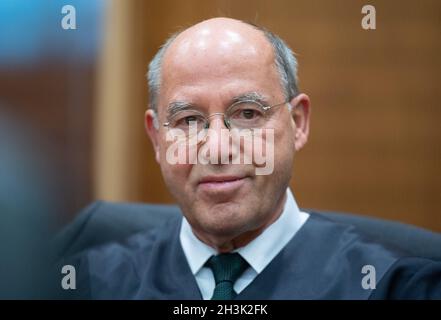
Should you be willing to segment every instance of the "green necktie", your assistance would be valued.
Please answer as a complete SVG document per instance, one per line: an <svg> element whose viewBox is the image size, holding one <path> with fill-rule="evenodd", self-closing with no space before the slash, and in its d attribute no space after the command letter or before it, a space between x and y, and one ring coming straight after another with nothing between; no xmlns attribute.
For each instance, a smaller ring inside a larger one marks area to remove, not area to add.
<svg viewBox="0 0 441 320"><path fill-rule="evenodd" d="M216 284L214 292L211 300L231 300L235 298L236 294L233 288L235 282L239 277L248 267L248 263L237 253L226 253L213 256L208 260L206 264L213 272Z"/></svg>

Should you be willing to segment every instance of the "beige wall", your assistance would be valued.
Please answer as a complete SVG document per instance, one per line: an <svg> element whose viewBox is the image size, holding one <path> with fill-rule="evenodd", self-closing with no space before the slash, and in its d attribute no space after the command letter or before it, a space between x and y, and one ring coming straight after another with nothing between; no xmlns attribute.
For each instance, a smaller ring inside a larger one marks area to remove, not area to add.
<svg viewBox="0 0 441 320"><path fill-rule="evenodd" d="M441 231L441 217L438 210L441 205L441 109L438 104L441 99L441 37L441 1L369 1L377 9L377 31L366 31L361 28L361 8L367 1L188 1L163 0L159 1L115 1L110 10L101 68L95 128L95 197L112 200L162 202L172 202L162 181L158 165L154 161L151 146L144 134L143 115L147 105L147 90L144 76L147 65L161 43L172 32L206 18L222 15L255 22L267 27L281 36L297 52L300 65L300 88L312 98L312 126L311 137L307 147L298 154L295 162L292 186L301 207L355 212L402 221Z"/></svg>

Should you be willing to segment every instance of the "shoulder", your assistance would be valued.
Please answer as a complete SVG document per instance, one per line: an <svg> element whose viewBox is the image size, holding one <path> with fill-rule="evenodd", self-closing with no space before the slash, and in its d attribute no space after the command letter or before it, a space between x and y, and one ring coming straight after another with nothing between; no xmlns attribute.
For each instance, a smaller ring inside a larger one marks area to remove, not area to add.
<svg viewBox="0 0 441 320"><path fill-rule="evenodd" d="M182 219L177 217L172 217L164 224L151 228L147 231L139 232L119 241L114 241L98 245L69 257L63 258L61 263L71 265L76 269L77 285L77 290L72 298L95 298L116 299L120 298L120 293L124 297L130 296L138 290L143 270L160 258L162 253L169 250L170 247L179 245L176 235L179 233L180 224Z"/></svg>
<svg viewBox="0 0 441 320"><path fill-rule="evenodd" d="M374 271L373 277L374 285L366 291L370 299L441 299L441 261L419 257L396 246L384 243L361 231L352 225L333 221L320 214L311 214L311 220L310 237L319 237L317 245L322 255L329 256L321 262L334 270L336 274L340 273L340 277L353 285L351 291L353 292L354 288L363 289L362 281L370 276L370 270Z"/></svg>
<svg viewBox="0 0 441 320"><path fill-rule="evenodd" d="M370 298L375 299L441 299L441 262L417 257L406 257L398 259L390 268L378 284L377 288Z"/></svg>
<svg viewBox="0 0 441 320"><path fill-rule="evenodd" d="M310 217L299 233L299 237L304 241L307 240L308 249L317 250L317 253L330 259L340 258L344 255L353 260L364 258L378 261L381 258L388 258L391 264L398 258L407 254L401 249L390 245L376 239L365 232L353 224L334 220L321 213L310 212Z"/></svg>

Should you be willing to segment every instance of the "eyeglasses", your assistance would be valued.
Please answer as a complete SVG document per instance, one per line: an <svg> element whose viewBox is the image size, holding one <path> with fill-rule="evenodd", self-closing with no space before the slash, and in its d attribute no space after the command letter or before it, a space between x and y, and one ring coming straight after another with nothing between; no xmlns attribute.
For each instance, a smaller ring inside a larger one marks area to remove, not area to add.
<svg viewBox="0 0 441 320"><path fill-rule="evenodd" d="M185 135L184 138L190 138L196 134L198 134L198 136L209 128L210 124L210 118L217 116L223 116L224 124L229 130L236 129L260 129L266 126L270 118L270 111L271 111L280 106L287 104L291 109L291 105L287 101L269 106L266 106L254 100L245 100L243 101L236 102L227 109L225 113L213 113L208 116L206 116L200 111L189 109L179 111L169 116L167 122L163 123L163 126L169 129L179 129L183 131Z"/></svg>

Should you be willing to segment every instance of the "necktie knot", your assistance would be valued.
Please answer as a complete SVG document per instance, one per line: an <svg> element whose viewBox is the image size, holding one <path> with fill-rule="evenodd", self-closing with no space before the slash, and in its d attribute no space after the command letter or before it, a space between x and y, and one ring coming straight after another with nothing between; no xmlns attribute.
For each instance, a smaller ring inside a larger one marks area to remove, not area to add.
<svg viewBox="0 0 441 320"><path fill-rule="evenodd" d="M233 289L234 283L247 268L249 264L237 253L226 253L213 256L207 261L207 266L212 270L215 280L216 285L213 297L212 299L233 299L236 295Z"/></svg>

